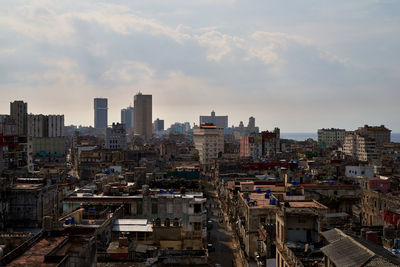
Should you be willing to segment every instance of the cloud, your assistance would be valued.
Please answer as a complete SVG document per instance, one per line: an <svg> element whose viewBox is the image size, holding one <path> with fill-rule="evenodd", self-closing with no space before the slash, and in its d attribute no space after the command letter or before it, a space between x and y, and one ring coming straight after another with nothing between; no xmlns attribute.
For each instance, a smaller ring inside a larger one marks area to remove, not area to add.
<svg viewBox="0 0 400 267"><path fill-rule="evenodd" d="M313 0L300 3L293 1L288 5L272 1L250 4L237 1L158 1L120 1L116 4L99 1L49 1L19 2L6 0L0 13L0 100L1 112L8 112L8 102L20 97L28 100L33 112L65 112L67 122L92 124L92 98L98 96L110 97L110 120L119 120L119 109L131 103L133 94L140 90L154 95L154 114L167 120L197 120L199 113L206 114L212 109L231 116L230 124L246 119L254 114L263 129L273 123L287 130L295 127L316 128L328 118L333 124L336 115L349 124L355 115L347 118L345 114L356 113L368 117L390 118L391 124L400 123L393 115L399 109L394 100L400 98L398 70L400 36L399 17L386 8L396 6L395 2L366 1L361 3L341 1L333 3L324 3ZM369 107L381 107L374 110Z"/></svg>

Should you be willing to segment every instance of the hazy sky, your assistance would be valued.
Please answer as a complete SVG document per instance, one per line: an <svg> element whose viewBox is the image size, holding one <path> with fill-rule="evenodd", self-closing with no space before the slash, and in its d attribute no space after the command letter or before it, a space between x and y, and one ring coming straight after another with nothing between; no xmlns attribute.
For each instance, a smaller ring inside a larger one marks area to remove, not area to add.
<svg viewBox="0 0 400 267"><path fill-rule="evenodd" d="M213 108L218 115L229 115L229 124L247 123L250 116L254 116L261 129L273 129L276 125L284 132L313 132L322 127L339 127L351 130L365 124L386 125L395 132L400 131L400 0L337 0L333 1L315 0L267 0L259 1L209 0L83 1L28 1L2 0L0 12L0 113L9 113L9 102L18 99L27 100L29 113L65 114L66 124L93 125L93 97L105 97L109 98L109 123L120 120L120 110L133 102L133 95L139 91L153 95L153 118L164 118L167 126L176 121L198 122L199 114L209 114Z"/></svg>

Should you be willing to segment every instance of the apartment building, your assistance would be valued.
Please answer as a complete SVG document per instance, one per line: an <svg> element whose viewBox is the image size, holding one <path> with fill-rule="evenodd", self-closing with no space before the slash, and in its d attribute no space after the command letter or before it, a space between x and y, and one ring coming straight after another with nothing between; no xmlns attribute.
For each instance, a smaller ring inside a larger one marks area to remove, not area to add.
<svg viewBox="0 0 400 267"><path fill-rule="evenodd" d="M108 127L106 130L106 149L120 149L125 150L126 148L126 133L125 124L116 123L112 123L112 127Z"/></svg>
<svg viewBox="0 0 400 267"><path fill-rule="evenodd" d="M389 143L391 139L391 130L390 130L383 125L377 126L372 126L364 125L364 127L359 127L356 131L359 135L368 137L376 141L376 145L378 148L382 148L384 143Z"/></svg>
<svg viewBox="0 0 400 267"><path fill-rule="evenodd" d="M323 147L328 147L339 146L343 145L343 144L345 140L345 132L347 132L343 129L334 129L336 128L324 129L324 128L318 130L318 143Z"/></svg>
<svg viewBox="0 0 400 267"><path fill-rule="evenodd" d="M211 111L211 116L200 116L200 125L205 124L213 124L217 126L218 127L227 128L228 126L228 116L217 116L215 115L215 111Z"/></svg>
<svg viewBox="0 0 400 267"><path fill-rule="evenodd" d="M286 201L284 202L279 202L279 208L276 214L276 267L299 266L311 266L315 261L322 262L323 255L320 254L314 244L320 242L320 232L322 231L323 219L328 208L316 201Z"/></svg>
<svg viewBox="0 0 400 267"><path fill-rule="evenodd" d="M347 132L346 135L343 149L344 154L358 160L363 161L373 162L379 159L378 149L375 140L367 136L363 136L356 132Z"/></svg>
<svg viewBox="0 0 400 267"><path fill-rule="evenodd" d="M205 124L193 127L193 139L195 148L199 153L199 158L200 164L204 165L208 165L212 163L216 159L224 152L224 130L222 127L218 127L213 124Z"/></svg>
<svg viewBox="0 0 400 267"><path fill-rule="evenodd" d="M36 115L32 114L28 114L28 137L37 137L41 138L46 137L64 137L64 115L44 115L40 114Z"/></svg>

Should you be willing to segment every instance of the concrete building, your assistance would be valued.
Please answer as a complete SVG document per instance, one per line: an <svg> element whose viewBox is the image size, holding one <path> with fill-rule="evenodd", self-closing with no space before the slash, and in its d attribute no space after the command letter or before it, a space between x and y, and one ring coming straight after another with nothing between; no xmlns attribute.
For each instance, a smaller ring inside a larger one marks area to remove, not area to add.
<svg viewBox="0 0 400 267"><path fill-rule="evenodd" d="M126 133L125 126L126 125L117 123L117 124L113 123L111 128L109 127L107 128L106 133L106 148L109 149L120 149L125 150L126 148Z"/></svg>
<svg viewBox="0 0 400 267"><path fill-rule="evenodd" d="M316 261L322 261L322 257L318 258L314 257L309 257L308 255L313 253L313 250L318 251L318 249L314 247L314 244L321 241L320 234L323 224L323 219L328 208L316 201L286 201L278 203L280 207L277 211L276 216L276 267L297 266L310 266Z"/></svg>
<svg viewBox="0 0 400 267"><path fill-rule="evenodd" d="M43 137L47 136L47 123L46 116L41 114L37 115L29 114L28 117L28 136L33 137Z"/></svg>
<svg viewBox="0 0 400 267"><path fill-rule="evenodd" d="M345 169L345 176L348 177L354 177L371 178L375 176L374 166L346 166Z"/></svg>
<svg viewBox="0 0 400 267"><path fill-rule="evenodd" d="M237 201L237 210L239 221L238 228L240 237L243 241L246 255L253 257L258 248L258 228L260 224L275 225L275 214L278 207L270 201L270 193L262 192L264 193L241 193L240 191ZM241 187L245 186L247 182L242 182ZM269 187L275 189L274 186Z"/></svg>
<svg viewBox="0 0 400 267"><path fill-rule="evenodd" d="M347 132L343 129L334 129L336 128L324 129L324 128L318 130L318 143L323 147L325 147L342 146L345 140L345 132Z"/></svg>
<svg viewBox="0 0 400 267"><path fill-rule="evenodd" d="M224 136L223 127L218 127L212 124L204 124L200 126L201 127L196 126L192 129L194 130L193 135L193 139L196 150L199 152L199 157L200 163L204 165L211 164L213 160L218 158L220 154L224 153Z"/></svg>
<svg viewBox="0 0 400 267"><path fill-rule="evenodd" d="M270 157L276 155L276 153L280 151L280 128L275 128L273 132L265 131L258 133L251 133L247 136L240 136L240 157L250 157L254 159L257 159L265 156Z"/></svg>
<svg viewBox="0 0 400 267"><path fill-rule="evenodd" d="M176 218L181 221L183 231L188 232L201 232L202 237L206 238L206 224L207 220L206 200L201 192L175 193L172 189L167 192L164 190L150 191L145 185L142 194L123 196L85 196L81 195L68 197L64 201L64 211L68 211L73 209L82 203L91 204L96 204L112 202L113 203L123 203L125 207L125 217L135 219L146 219L150 221L159 219L164 223L168 218L171 222Z"/></svg>
<svg viewBox="0 0 400 267"><path fill-rule="evenodd" d="M140 92L134 96L134 106L135 110L134 115L134 134L142 136L146 139L150 139L152 136L152 95L144 95Z"/></svg>
<svg viewBox="0 0 400 267"><path fill-rule="evenodd" d="M376 178L367 178L363 180L362 187L362 196L361 200L362 216L362 225L367 226L383 226L386 218L385 214L390 212L393 216L391 216L391 220L393 226L398 226L399 223L398 218L400 218L400 199L398 193L389 193L390 185L390 180L386 177L378 177ZM392 220L393 218L396 220Z"/></svg>
<svg viewBox="0 0 400 267"><path fill-rule="evenodd" d="M0 115L0 136L13 136L17 135L17 127L16 122L12 119L10 115Z"/></svg>
<svg viewBox="0 0 400 267"><path fill-rule="evenodd" d="M63 137L29 137L28 141L30 146L31 146L31 152L33 157L39 156L44 157L62 157L66 155L66 149L65 138Z"/></svg>
<svg viewBox="0 0 400 267"><path fill-rule="evenodd" d="M262 157L263 153L262 139L262 135L254 133L249 136L241 136L240 139L240 157L249 157L255 159Z"/></svg>
<svg viewBox="0 0 400 267"><path fill-rule="evenodd" d="M12 119L16 122L17 128L17 134L20 136L27 136L27 103L26 103L22 101L15 101L10 103L10 115Z"/></svg>
<svg viewBox="0 0 400 267"><path fill-rule="evenodd" d="M133 131L134 127L134 108L132 107L128 107L124 109L121 109L121 123L124 124L127 131Z"/></svg>
<svg viewBox="0 0 400 267"><path fill-rule="evenodd" d="M345 141L343 146L343 150L344 154L358 160L363 161L373 162L379 159L378 151L375 140L371 138L366 136L362 136L355 132L347 132L346 134Z"/></svg>
<svg viewBox="0 0 400 267"><path fill-rule="evenodd" d="M200 116L200 125L204 124L208 124L210 123L215 125L218 127L228 128L228 116L217 116L215 115L215 111L211 111L211 116Z"/></svg>
<svg viewBox="0 0 400 267"><path fill-rule="evenodd" d="M164 120L161 120L158 118L154 121L153 125L154 131L155 133L159 132L164 131Z"/></svg>
<svg viewBox="0 0 400 267"><path fill-rule="evenodd" d="M52 185L48 186L37 182L41 179L30 179L24 178L25 183L18 183L11 185L5 189L7 208L6 214L3 214L6 224L5 222L6 227L18 227L41 228L44 216L51 216L58 210L57 201L57 185Z"/></svg>
<svg viewBox="0 0 400 267"><path fill-rule="evenodd" d="M108 99L106 98L94 98L94 128L99 129L105 129L108 125Z"/></svg>
<svg viewBox="0 0 400 267"><path fill-rule="evenodd" d="M364 125L364 127L359 127L356 131L356 133L362 136L368 137L374 140L375 140L377 148L382 148L384 143L389 143L391 139L390 140L391 134L391 130L387 129L384 125L378 126L372 126Z"/></svg>
<svg viewBox="0 0 400 267"><path fill-rule="evenodd" d="M48 137L63 137L64 135L64 115L47 115L48 123Z"/></svg>
<svg viewBox="0 0 400 267"><path fill-rule="evenodd" d="M28 114L28 137L64 137L64 115L44 115L40 114L38 115Z"/></svg>

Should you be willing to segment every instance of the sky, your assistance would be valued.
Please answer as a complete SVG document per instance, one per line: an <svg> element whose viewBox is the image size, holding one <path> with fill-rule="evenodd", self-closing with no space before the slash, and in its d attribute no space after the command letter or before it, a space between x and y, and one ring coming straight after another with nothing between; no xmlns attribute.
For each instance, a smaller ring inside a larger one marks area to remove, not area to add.
<svg viewBox="0 0 400 267"><path fill-rule="evenodd" d="M65 125L93 125L93 97L108 97L109 123L120 121L120 110L133 103L133 96L139 92L153 95L153 119L164 119L167 126L175 122L199 123L199 115L209 115L212 109L219 115L229 115L229 125L238 125L241 120L247 125L249 116L254 116L261 130L271 130L277 126L284 132L316 132L318 128L342 128L353 130L365 124L374 125L384 124L394 132L400 132L400 0L338 0L334 1L316 0L245 0L161 0L134 0L95 1L87 0L31 1L3 0L0 12L0 114L9 114L9 101L18 100L28 101L28 112L36 114L65 114Z"/></svg>

